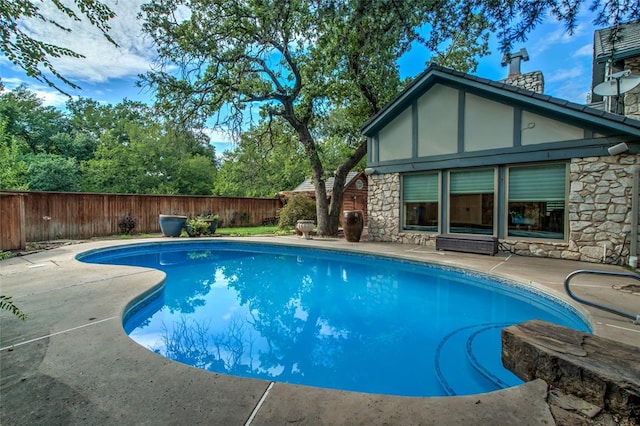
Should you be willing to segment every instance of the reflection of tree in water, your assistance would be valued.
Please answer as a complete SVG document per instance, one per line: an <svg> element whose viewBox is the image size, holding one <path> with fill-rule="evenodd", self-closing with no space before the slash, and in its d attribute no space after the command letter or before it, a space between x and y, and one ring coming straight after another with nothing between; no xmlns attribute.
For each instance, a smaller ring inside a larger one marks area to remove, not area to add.
<svg viewBox="0 0 640 426"><path fill-rule="evenodd" d="M377 282L362 277L349 283L343 265L339 261L300 256L295 263L277 255L266 269L262 262L246 261L236 263L234 268L226 268L226 274L235 278L228 283L239 293L242 303L247 305L251 313L253 327L268 341L268 350L260 354L260 371L272 371L276 380L331 386L335 376L348 372L356 383L371 371L358 371L358 366L345 360L380 356L380 347L393 346L398 334L396 321L383 322L376 327L385 342L362 334L359 322L379 322L373 317L391 301L397 298L396 277L393 273L376 276Z"/></svg>
<svg viewBox="0 0 640 426"><path fill-rule="evenodd" d="M237 294L239 304L243 306L231 320L218 323L196 322L185 316L170 330L165 328L162 347L156 350L169 358L212 371L297 383L361 390L360 383L368 382L373 373L377 377L385 376L397 381L416 381L410 365L420 363L415 361L415 351L408 357L398 357L396 348L410 345L426 327L415 311L428 309L429 300L417 305L414 295L405 295L397 283L405 273L389 267L364 262L356 267L347 259L290 256L244 252L226 255L210 263L210 268L175 266L172 272L178 275L168 290L175 292L166 296L166 303L172 312L192 313L217 280L226 283L229 290ZM397 366L406 366L407 371L396 372ZM211 335L214 329L225 331ZM199 256L190 256L200 262Z"/></svg>
<svg viewBox="0 0 640 426"><path fill-rule="evenodd" d="M200 322L181 316L180 321L174 323L170 331L165 325L162 340L164 348L152 348L155 352L174 360L203 369L218 372L227 372L233 374L245 374L251 370L251 362L253 347L253 337L243 318L235 316L230 319L224 332L212 335L210 331L211 322ZM243 364L243 358L249 358L249 364Z"/></svg>
<svg viewBox="0 0 640 426"><path fill-rule="evenodd" d="M187 314L195 312L196 308L204 306L206 302L205 297L210 291L215 281L216 270L224 268L217 264L226 258L224 252L218 253L207 250L170 253L178 260L174 264L163 267L171 276L172 284L165 289L165 304L171 313L177 312ZM178 261L184 259L189 261ZM208 265L211 267L202 267Z"/></svg>

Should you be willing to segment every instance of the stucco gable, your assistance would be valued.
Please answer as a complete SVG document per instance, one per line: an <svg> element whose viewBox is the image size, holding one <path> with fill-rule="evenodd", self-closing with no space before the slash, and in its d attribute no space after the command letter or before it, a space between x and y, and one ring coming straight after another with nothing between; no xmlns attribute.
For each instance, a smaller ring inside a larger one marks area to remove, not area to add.
<svg viewBox="0 0 640 426"><path fill-rule="evenodd" d="M432 64L378 113L374 116L360 129L365 136L372 136L408 107L415 100L436 84L439 83L462 89L484 97L533 111L539 114L580 125L587 128L607 129L613 133L640 137L640 121L619 115L609 113L584 105L578 104L559 98L537 93L507 84L467 74Z"/></svg>

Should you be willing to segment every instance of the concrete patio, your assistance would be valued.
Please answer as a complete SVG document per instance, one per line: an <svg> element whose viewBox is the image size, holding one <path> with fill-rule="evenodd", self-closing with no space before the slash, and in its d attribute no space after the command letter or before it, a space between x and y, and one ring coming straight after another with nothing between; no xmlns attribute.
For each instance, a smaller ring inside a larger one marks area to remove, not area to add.
<svg viewBox="0 0 640 426"><path fill-rule="evenodd" d="M135 343L122 330L122 315L132 301L161 284L164 276L163 272L130 267L84 264L75 260L76 254L91 249L138 242L167 241L161 238L86 242L0 261L0 293L13 296L14 302L30 317L25 323L6 311L0 312L0 425L175 424L267 425L272 424L435 424L549 425L554 423L547 401L547 384L539 380L517 387L491 393L461 397L411 398L346 392L241 378L202 371L166 359ZM576 269L626 271L621 267L560 260L513 256L503 253L493 256L443 252L420 246L363 242L349 243L342 239L303 240L293 237L243 238L242 242L255 241L353 250L458 266L510 279L536 287L567 300L562 290L563 278ZM629 312L640 311L640 294L611 288L622 283L593 275L574 279L573 287L578 295ZM640 347L640 327L621 317L596 309L578 307L591 321L594 334Z"/></svg>

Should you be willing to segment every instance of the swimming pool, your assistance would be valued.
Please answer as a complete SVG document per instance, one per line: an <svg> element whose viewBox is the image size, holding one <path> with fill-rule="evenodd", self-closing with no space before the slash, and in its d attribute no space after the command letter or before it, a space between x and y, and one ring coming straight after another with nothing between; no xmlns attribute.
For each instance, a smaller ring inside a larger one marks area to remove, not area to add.
<svg viewBox="0 0 640 426"><path fill-rule="evenodd" d="M83 262L151 267L165 271L167 275L165 286L149 297L133 305L123 319L124 330L136 342L165 357L213 372L291 383L354 391L409 396L464 395L490 391L519 384L520 380L501 366L500 330L505 326L535 318L549 321L584 331L590 331L587 321L570 305L522 285L459 269L361 254L278 245L219 241L178 242L136 244L81 253L77 258Z"/></svg>

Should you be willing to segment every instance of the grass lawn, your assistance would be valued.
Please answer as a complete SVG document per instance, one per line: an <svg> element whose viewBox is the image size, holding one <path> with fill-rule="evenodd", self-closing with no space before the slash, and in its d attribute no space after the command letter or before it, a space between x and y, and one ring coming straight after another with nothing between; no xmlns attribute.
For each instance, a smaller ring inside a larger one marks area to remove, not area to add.
<svg viewBox="0 0 640 426"><path fill-rule="evenodd" d="M274 225L270 226L243 227L221 228L216 228L215 234L219 235L230 236L242 236L240 237L263 235L290 235L292 231L278 229L278 227Z"/></svg>

